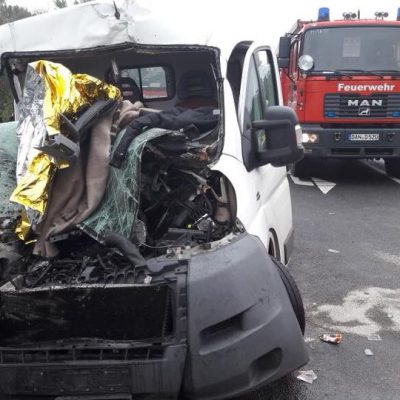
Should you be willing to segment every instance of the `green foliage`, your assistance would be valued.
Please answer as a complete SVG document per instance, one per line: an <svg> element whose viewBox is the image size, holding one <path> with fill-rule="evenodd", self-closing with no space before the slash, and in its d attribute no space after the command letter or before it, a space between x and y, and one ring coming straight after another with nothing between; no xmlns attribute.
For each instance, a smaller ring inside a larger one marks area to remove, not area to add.
<svg viewBox="0 0 400 400"><path fill-rule="evenodd" d="M31 16L32 14L26 9L22 7L18 6L9 6L7 5L5 0L0 0L0 25L3 24L14 21Z"/></svg>
<svg viewBox="0 0 400 400"><path fill-rule="evenodd" d="M8 121L12 119L13 111L13 102L7 82L7 81L3 75L1 78L0 76L0 122L4 122Z"/></svg>
<svg viewBox="0 0 400 400"><path fill-rule="evenodd" d="M1 75L0 80L0 122L3 121L3 122L8 121L12 118L13 114L13 101L6 77ZM6 0L0 0L0 25L11 22L28 17L34 15L27 9L19 6L15 6L7 5ZM56 7L59 8L63 8L68 7L67 0L53 0ZM74 0L74 4L79 4L87 2L91 0Z"/></svg>
<svg viewBox="0 0 400 400"><path fill-rule="evenodd" d="M12 119L13 113L13 102L9 87L5 76L0 76L0 121L6 122ZM32 15L28 10L22 7L16 6L8 6L5 0L0 0L0 25L18 20L24 18L28 17Z"/></svg>
<svg viewBox="0 0 400 400"><path fill-rule="evenodd" d="M58 8L66 8L68 5L66 0L54 0L54 5Z"/></svg>

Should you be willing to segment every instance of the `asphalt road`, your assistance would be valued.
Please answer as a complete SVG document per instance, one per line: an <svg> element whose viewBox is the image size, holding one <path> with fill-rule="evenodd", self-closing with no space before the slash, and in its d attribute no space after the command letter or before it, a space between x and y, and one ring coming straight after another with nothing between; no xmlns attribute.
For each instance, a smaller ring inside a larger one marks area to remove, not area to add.
<svg viewBox="0 0 400 400"><path fill-rule="evenodd" d="M387 400L400 398L400 180L391 179L383 171L383 164L377 162L351 161L330 161L312 166L312 178L308 184L290 179L292 196L295 232L295 248L289 268L296 280L303 296L307 318L306 339L311 360L302 370L313 370L318 378L311 384L298 380L295 374L279 381L258 395L258 399L289 400L294 399ZM320 334L341 332L343 336L341 345L328 344L319 340ZM380 334L381 341L370 341L369 336ZM366 356L365 349L370 349L374 355Z"/></svg>

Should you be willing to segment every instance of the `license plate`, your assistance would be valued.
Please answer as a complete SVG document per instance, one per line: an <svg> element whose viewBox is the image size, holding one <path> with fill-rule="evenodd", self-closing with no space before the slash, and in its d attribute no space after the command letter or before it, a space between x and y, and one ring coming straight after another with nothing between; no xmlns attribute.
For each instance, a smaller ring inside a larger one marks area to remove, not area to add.
<svg viewBox="0 0 400 400"><path fill-rule="evenodd" d="M377 133L348 133L347 135L347 139L350 141L379 141L380 139L380 135Z"/></svg>

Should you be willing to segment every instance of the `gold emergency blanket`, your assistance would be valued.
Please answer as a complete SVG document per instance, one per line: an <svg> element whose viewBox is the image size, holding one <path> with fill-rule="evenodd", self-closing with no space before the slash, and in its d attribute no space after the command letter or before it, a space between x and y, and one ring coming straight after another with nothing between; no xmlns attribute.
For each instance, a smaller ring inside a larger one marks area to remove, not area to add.
<svg viewBox="0 0 400 400"><path fill-rule="evenodd" d="M120 98L120 94L119 89L111 85L106 84L98 79L85 74L73 74L63 65L41 60L30 64L30 65L43 80L46 91L43 106L43 116L49 135L60 133L60 113L68 115L75 115L80 108L97 100L116 99Z"/></svg>
<svg viewBox="0 0 400 400"><path fill-rule="evenodd" d="M63 65L47 61L41 60L28 64L23 96L19 104L20 117L17 132L19 143L17 166L17 186L11 196L11 200L27 207L30 220L38 218L45 212L51 181L56 169L68 167L68 163L63 160L57 160L36 149L45 145L50 137L61 133L60 113L64 114L73 120L77 113L81 108L91 104L98 100L120 99L121 97L119 89L100 80L85 74L73 74ZM29 209L36 212L29 212Z"/></svg>

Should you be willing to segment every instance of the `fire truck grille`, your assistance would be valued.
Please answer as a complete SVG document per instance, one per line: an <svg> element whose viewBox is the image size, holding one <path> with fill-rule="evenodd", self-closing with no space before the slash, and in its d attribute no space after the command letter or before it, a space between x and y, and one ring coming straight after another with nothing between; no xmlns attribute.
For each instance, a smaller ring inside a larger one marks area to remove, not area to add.
<svg viewBox="0 0 400 400"><path fill-rule="evenodd" d="M326 94L324 100L324 116L328 119L337 119L352 118L363 119L386 118L400 118L400 94L376 94L365 96L354 94L341 94L333 93L331 94Z"/></svg>

